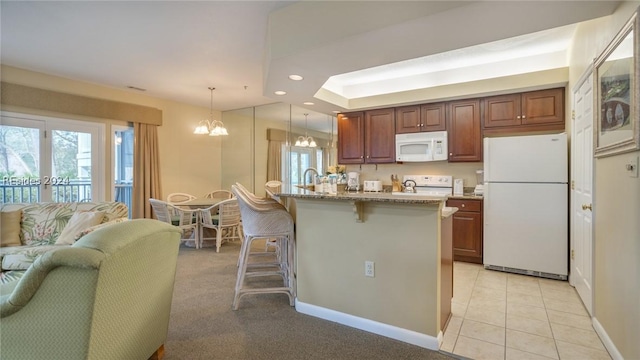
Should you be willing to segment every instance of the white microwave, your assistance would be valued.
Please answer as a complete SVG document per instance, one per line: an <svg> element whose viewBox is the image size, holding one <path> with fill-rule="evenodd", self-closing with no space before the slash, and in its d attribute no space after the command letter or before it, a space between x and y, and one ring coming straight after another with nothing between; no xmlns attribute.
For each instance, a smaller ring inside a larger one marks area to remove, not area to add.
<svg viewBox="0 0 640 360"><path fill-rule="evenodd" d="M439 161L448 160L448 150L447 131L438 131L436 132L423 132L404 134L396 134L396 161L407 162L416 162Z"/></svg>

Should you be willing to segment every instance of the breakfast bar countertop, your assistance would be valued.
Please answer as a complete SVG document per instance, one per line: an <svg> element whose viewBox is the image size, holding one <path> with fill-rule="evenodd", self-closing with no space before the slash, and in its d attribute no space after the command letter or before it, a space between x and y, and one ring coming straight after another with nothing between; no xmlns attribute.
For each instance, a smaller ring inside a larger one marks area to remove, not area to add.
<svg viewBox="0 0 640 360"><path fill-rule="evenodd" d="M283 186L282 191L274 195L281 197L287 197L305 199L322 199L344 201L383 202L415 204L436 204L445 200L442 198L429 196L411 195L400 195L387 192L355 192L351 191L339 192L334 194L328 193L322 193L296 187Z"/></svg>

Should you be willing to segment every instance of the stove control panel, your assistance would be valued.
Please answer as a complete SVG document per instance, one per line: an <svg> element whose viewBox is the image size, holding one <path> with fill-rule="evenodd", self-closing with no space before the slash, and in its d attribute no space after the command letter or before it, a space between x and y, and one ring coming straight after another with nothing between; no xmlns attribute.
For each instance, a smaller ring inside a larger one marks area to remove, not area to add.
<svg viewBox="0 0 640 360"><path fill-rule="evenodd" d="M409 180L415 181L417 187L431 187L446 188L453 187L453 180L452 176L442 175L404 175L403 178L403 182Z"/></svg>

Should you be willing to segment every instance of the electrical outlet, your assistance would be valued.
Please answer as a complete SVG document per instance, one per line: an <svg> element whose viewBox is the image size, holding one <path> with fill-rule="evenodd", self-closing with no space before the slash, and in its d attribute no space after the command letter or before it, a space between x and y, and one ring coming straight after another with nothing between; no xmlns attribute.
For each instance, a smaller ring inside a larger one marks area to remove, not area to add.
<svg viewBox="0 0 640 360"><path fill-rule="evenodd" d="M625 167L628 173L629 177L633 177L637 178L638 176L638 169L639 163L638 156L633 156L628 159L627 164L625 164Z"/></svg>
<svg viewBox="0 0 640 360"><path fill-rule="evenodd" d="M375 277L375 269L374 262L372 261L365 261L365 276L370 277Z"/></svg>

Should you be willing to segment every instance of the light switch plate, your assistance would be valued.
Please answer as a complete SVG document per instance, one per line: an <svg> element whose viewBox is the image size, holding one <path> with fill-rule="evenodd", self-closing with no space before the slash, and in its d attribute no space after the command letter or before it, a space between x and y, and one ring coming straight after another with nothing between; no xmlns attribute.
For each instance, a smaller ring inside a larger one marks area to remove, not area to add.
<svg viewBox="0 0 640 360"><path fill-rule="evenodd" d="M625 165L627 172L628 170L629 177L633 177L637 178L639 175L638 164L639 166L639 158L637 155L630 157Z"/></svg>

